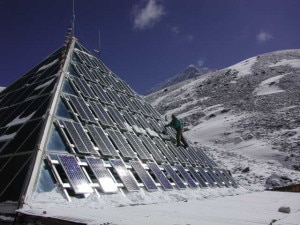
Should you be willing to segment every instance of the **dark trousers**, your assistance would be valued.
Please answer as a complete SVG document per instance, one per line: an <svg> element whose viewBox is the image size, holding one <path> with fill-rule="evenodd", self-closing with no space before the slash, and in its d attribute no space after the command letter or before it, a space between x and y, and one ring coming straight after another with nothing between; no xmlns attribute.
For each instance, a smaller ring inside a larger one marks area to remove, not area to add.
<svg viewBox="0 0 300 225"><path fill-rule="evenodd" d="M181 129L177 129L176 132L177 132L176 134L177 146L178 146L182 145L179 143L182 142L185 148L189 146L188 145L184 137L183 136L183 130Z"/></svg>

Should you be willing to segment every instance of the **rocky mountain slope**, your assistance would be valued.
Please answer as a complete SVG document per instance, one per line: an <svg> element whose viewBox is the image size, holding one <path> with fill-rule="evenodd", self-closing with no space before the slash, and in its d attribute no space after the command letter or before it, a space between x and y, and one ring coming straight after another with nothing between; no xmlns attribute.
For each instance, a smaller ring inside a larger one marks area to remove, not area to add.
<svg viewBox="0 0 300 225"><path fill-rule="evenodd" d="M212 71L213 70L211 70L207 68L199 68L193 65L190 65L184 70L180 72L174 76L165 81L160 83L155 86L148 92L149 94L160 90L175 84L185 80L197 77Z"/></svg>
<svg viewBox="0 0 300 225"><path fill-rule="evenodd" d="M230 67L178 83L163 90L158 91L144 97L161 113L167 115L175 114L185 122L186 126L185 134L192 141L211 151L219 158L233 156L231 168L234 171L240 171L251 165L251 160L261 160L270 165L290 169L294 171L300 171L300 50L286 50L265 54L250 58ZM241 163L242 157L244 161L247 156L248 163Z"/></svg>

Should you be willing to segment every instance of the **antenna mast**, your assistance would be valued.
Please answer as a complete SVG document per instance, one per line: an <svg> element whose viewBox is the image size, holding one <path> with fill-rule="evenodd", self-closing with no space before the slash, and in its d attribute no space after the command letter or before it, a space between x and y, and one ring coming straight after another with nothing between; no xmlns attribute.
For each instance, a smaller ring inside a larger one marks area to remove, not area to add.
<svg viewBox="0 0 300 225"><path fill-rule="evenodd" d="M75 35L75 0L73 0L73 13L72 28L72 32L73 36L72 34L73 38Z"/></svg>

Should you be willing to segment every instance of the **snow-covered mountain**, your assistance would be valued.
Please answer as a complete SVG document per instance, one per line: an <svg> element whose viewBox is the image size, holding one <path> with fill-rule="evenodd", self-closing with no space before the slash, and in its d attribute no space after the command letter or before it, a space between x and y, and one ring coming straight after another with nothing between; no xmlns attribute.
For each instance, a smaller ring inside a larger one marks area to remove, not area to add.
<svg viewBox="0 0 300 225"><path fill-rule="evenodd" d="M194 65L189 65L186 69L180 72L174 76L165 81L162 82L153 87L148 93L151 93L156 92L166 87L173 85L182 81L190 79L196 77L200 76L207 73L212 72L213 71L207 68L199 68Z"/></svg>
<svg viewBox="0 0 300 225"><path fill-rule="evenodd" d="M4 90L6 88L4 87L0 87L0 92Z"/></svg>
<svg viewBox="0 0 300 225"><path fill-rule="evenodd" d="M207 148L207 152L221 164L227 166L241 183L258 183L264 185L268 176L281 170L282 178L287 177L292 178L296 173L299 178L300 161L300 50L284 50L256 56L224 69L206 74L194 79L187 80L168 87L164 90L161 90L144 97L161 113L167 115L170 120L170 114L175 114L185 122L186 126L185 134L191 140ZM262 174L262 170L270 172ZM244 168L249 172L243 173Z"/></svg>

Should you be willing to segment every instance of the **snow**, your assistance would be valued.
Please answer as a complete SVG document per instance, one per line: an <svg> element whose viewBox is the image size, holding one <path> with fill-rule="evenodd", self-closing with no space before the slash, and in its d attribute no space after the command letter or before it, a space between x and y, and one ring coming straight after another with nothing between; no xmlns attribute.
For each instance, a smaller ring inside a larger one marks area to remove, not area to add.
<svg viewBox="0 0 300 225"><path fill-rule="evenodd" d="M59 59L55 59L55 60L51 62L48 64L44 65L39 68L37 72L39 72L46 69L50 67L56 63L57 63Z"/></svg>
<svg viewBox="0 0 300 225"><path fill-rule="evenodd" d="M27 121L33 116L35 112L32 113L26 117L20 118L20 115L16 118L6 125L7 126L11 126L23 123Z"/></svg>
<svg viewBox="0 0 300 225"><path fill-rule="evenodd" d="M269 67L272 67L284 65L289 65L294 68L300 68L300 59L284 59L274 64L269 65Z"/></svg>
<svg viewBox="0 0 300 225"><path fill-rule="evenodd" d="M55 78L53 78L48 81L36 87L35 90L41 89L50 85Z"/></svg>
<svg viewBox="0 0 300 225"><path fill-rule="evenodd" d="M185 133L191 141L209 145L214 148L214 152L207 152L217 162L226 168L234 171L236 167L243 167L250 166L251 174L246 174L244 178L234 177L239 180L240 188L219 188L193 189L166 191L159 190L154 192L142 191L129 193L125 195L121 192L114 194L96 196L92 194L85 199L73 199L69 203L58 188L46 193L35 193L32 198L27 200L23 208L19 211L25 214L58 218L76 221L83 221L88 224L137 225L143 224L152 225L160 224L167 225L195 225L199 224L212 225L222 225L226 224L237 225L269 224L275 219L274 225L299 225L300 217L299 193L273 192L265 191L261 180L273 174L282 174L300 180L300 174L278 166L273 158L276 154L272 151L268 151L270 147L265 143L255 140L235 142L235 133L230 127L230 123L241 118L225 113L206 120ZM291 214L277 212L280 206L287 206L291 208ZM206 112L217 112L223 105L216 105L205 109ZM224 141L223 148L219 145L221 141ZM221 139L226 137L227 142ZM213 138L217 141L212 142Z"/></svg>
<svg viewBox="0 0 300 225"><path fill-rule="evenodd" d="M15 133L4 135L0 136L0 141L4 141L7 140L14 138L15 134L16 136L16 131Z"/></svg>
<svg viewBox="0 0 300 225"><path fill-rule="evenodd" d="M237 76L239 78L245 75L250 74L251 74L251 68L253 65L253 64L257 62L257 57L253 57L251 58L250 58L246 60L229 67L227 69L237 70L239 72Z"/></svg>
<svg viewBox="0 0 300 225"><path fill-rule="evenodd" d="M279 89L278 86L275 85L278 84L280 79L289 74L291 73L285 73L287 74L280 75L273 77L270 78L261 82L259 86L254 90L254 94L258 96L261 95L265 95L277 93L282 92L284 92L284 90Z"/></svg>

